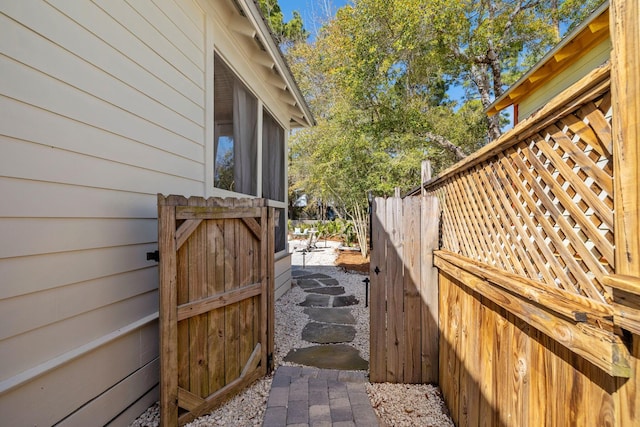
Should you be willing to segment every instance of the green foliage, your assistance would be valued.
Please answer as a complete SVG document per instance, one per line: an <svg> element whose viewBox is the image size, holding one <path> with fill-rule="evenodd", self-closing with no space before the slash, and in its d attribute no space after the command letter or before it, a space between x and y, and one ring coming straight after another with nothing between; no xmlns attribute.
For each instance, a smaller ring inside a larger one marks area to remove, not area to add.
<svg viewBox="0 0 640 427"><path fill-rule="evenodd" d="M299 228L301 233L313 229L317 230L319 238L330 239L338 238L342 241L344 246L353 247L357 241L357 236L354 222L342 219L337 219L333 221L321 221L308 223L304 222L296 223L296 226L290 219L288 226L289 233L293 233L297 227Z"/></svg>
<svg viewBox="0 0 640 427"><path fill-rule="evenodd" d="M376 196L390 195L397 186L404 192L420 184L421 161L430 160L435 174L498 136L505 117L487 118L484 112L488 105L559 39L560 29L570 23L574 17L587 13L596 1L549 0L356 0L337 11L335 19L327 22L313 43L294 43L287 49L287 58L293 73L316 118L317 127L294 132L289 141L291 190L303 190L312 197L330 202L353 221L360 241L367 207L366 193L371 190ZM463 87L465 96L453 101L446 93L452 85Z"/></svg>
<svg viewBox="0 0 640 427"><path fill-rule="evenodd" d="M294 11L292 19L288 22L284 22L284 16L279 5L277 0L259 0L258 3L261 10L266 18L271 29L277 41L281 45L289 45L298 42L304 41L308 38L309 34L304 28L303 19L298 11Z"/></svg>

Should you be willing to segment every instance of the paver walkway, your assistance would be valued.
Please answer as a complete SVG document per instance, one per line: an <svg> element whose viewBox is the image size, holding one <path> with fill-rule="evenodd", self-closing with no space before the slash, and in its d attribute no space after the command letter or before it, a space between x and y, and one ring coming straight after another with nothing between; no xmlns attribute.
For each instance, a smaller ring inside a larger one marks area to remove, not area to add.
<svg viewBox="0 0 640 427"><path fill-rule="evenodd" d="M290 426L378 426L379 422L364 387L367 377L368 362L362 358L356 348L348 344L355 337L355 320L348 307L359 303L353 295L344 295L345 290L335 279L323 274L313 274L297 269L292 272L298 284L305 292L307 297L299 305L306 307L304 312L311 318L302 332L303 340L320 344L310 347L292 350L284 359L304 366L279 366L274 376L263 422L263 427Z"/></svg>
<svg viewBox="0 0 640 427"><path fill-rule="evenodd" d="M263 427L300 426L311 426L316 427L332 426L337 427L358 426L368 427L380 425L363 385L367 382L365 371L359 372L322 369L310 367L290 366L280 366L274 376L263 422Z"/></svg>

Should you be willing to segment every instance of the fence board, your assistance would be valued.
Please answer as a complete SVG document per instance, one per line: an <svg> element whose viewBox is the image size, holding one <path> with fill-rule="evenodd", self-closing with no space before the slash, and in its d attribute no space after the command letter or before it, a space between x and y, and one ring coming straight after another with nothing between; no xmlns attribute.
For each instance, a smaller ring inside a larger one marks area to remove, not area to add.
<svg viewBox="0 0 640 427"><path fill-rule="evenodd" d="M370 377L372 382L387 382L386 365L386 288L384 277L379 274L380 265L384 267L387 250L386 232L383 226L386 212L386 205L382 199L376 199L373 204L372 227L372 248L370 262L371 291L370 318Z"/></svg>
<svg viewBox="0 0 640 427"><path fill-rule="evenodd" d="M438 370L439 357L438 352L439 330L438 326L439 312L438 279L437 269L433 265L433 252L439 245L439 225L440 211L437 197L423 197L421 201L420 228L421 244L420 248L421 258L421 279L420 284L421 306L421 354L422 383L438 383Z"/></svg>
<svg viewBox="0 0 640 427"><path fill-rule="evenodd" d="M405 339L404 358L404 373L403 378L405 383L418 383L422 382L421 361L422 350L421 341L421 305L419 288L421 281L421 236L419 232L421 220L421 198L412 198L405 201L403 209L403 260L404 272L403 277L404 297L404 335Z"/></svg>

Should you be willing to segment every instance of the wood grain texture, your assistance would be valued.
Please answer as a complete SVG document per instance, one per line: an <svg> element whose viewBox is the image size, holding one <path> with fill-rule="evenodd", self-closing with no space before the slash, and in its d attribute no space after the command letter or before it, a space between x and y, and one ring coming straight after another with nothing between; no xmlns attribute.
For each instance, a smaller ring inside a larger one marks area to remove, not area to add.
<svg viewBox="0 0 640 427"><path fill-rule="evenodd" d="M438 272L433 263L433 252L438 248L439 240L440 211L438 199L432 196L426 196L421 198L421 245L420 249L421 257L421 282L420 287L422 327L421 331L422 371L422 383L437 383L439 372L438 364L439 360L438 352L439 330L439 295Z"/></svg>
<svg viewBox="0 0 640 427"><path fill-rule="evenodd" d="M475 291L490 299L502 309L505 309L530 325L540 330L559 342L566 347L590 361L611 375L628 378L631 373L629 364L630 360L629 354L620 338L611 332L605 331L596 327L578 324L563 317L555 315L541 306L492 285L488 282L464 269L436 256L436 266Z"/></svg>
<svg viewBox="0 0 640 427"><path fill-rule="evenodd" d="M273 334L273 329L268 329L274 314L268 310L269 293L273 294L273 286L269 286L269 272L273 270L273 255L266 252L273 247L273 223L269 221L269 210L263 200L206 199L195 197L187 199L175 196L159 197L162 242L171 242L161 248L161 263L174 259L172 290L165 289L168 285L163 281L163 293L173 292L172 306L161 304L161 317L171 319L171 326L168 332L175 336L172 353L176 355L166 363L165 382L160 385L169 400L163 402L161 417L171 425L182 424L211 409L267 372L268 334ZM177 219L179 210L197 213L198 219ZM178 417L178 407L183 410ZM255 217L248 217L249 211Z"/></svg>
<svg viewBox="0 0 640 427"><path fill-rule="evenodd" d="M372 229L372 247L370 265L371 290L370 301L370 377L372 382L387 382L386 365L386 289L384 277L379 274L380 268L386 268L385 260L387 251L387 240L384 228L386 211L385 198L375 198L373 202Z"/></svg>
<svg viewBox="0 0 640 427"><path fill-rule="evenodd" d="M611 0L610 24L613 49L612 54L612 137L614 157L615 219L616 232L615 236L616 254L615 260L616 274L640 278L640 188L640 83L636 77L640 68L640 7L638 2L630 1ZM640 392L640 337L636 321L626 322L634 331L631 336L632 372L633 381L618 380L616 385L620 388L616 394L616 426L630 426L638 423L640 419L640 409L638 403ZM620 308L628 306L632 312L638 308L632 298L615 298Z"/></svg>

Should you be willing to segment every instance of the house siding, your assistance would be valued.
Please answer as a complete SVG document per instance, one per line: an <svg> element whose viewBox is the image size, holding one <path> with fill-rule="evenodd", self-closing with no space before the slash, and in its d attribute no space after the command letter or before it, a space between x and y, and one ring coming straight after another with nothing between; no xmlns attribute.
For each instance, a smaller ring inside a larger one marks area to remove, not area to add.
<svg viewBox="0 0 640 427"><path fill-rule="evenodd" d="M158 275L156 262L146 260L145 253L157 249L156 193L205 196L205 91L206 69L204 12L194 3L182 1L40 1L1 2L0 11L0 242L0 411L3 425L77 425L126 424L157 399L158 368L157 291Z"/></svg>
<svg viewBox="0 0 640 427"><path fill-rule="evenodd" d="M523 98L517 107L518 123L531 115L548 102L556 95L566 89L593 70L607 61L610 57L611 45L611 40L608 39L590 49L580 58L568 68L552 79L531 93L529 97Z"/></svg>
<svg viewBox="0 0 640 427"><path fill-rule="evenodd" d="M0 308L0 412L3 425L126 425L158 399L158 263L146 260L146 253L157 249L157 193L191 196L238 196L213 187L213 54L217 50L280 123L289 124L291 102L282 100L282 89L264 81L271 69L251 63L255 58L268 62L269 58L227 18L237 13L230 3L204 0L33 0L0 2ZM276 264L278 297L290 286L290 257L280 253ZM286 208L286 200L274 205Z"/></svg>

